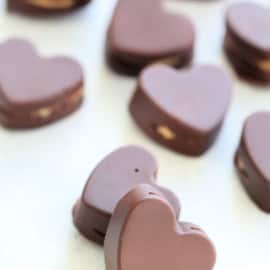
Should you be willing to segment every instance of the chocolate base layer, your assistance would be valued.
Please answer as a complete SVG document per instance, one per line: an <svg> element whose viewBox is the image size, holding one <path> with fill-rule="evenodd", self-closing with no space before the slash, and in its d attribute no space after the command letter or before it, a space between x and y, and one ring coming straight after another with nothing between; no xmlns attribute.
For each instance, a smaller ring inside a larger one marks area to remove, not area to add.
<svg viewBox="0 0 270 270"><path fill-rule="evenodd" d="M43 4L42 0L34 0L37 2L31 2L31 0L27 1L28 0L7 0L7 9L9 12L13 12L26 13L24 14L35 16L35 15L39 16L44 15L44 16L49 15L54 15L66 13L80 8L84 6L92 0L75 0L74 3L73 3L69 1L73 1L73 0L68 0L66 7L63 4L62 8L61 6L51 6L50 8L49 4ZM41 1L41 4L38 4L38 1Z"/></svg>
<svg viewBox="0 0 270 270"><path fill-rule="evenodd" d="M137 88L130 104L129 109L132 116L136 123L147 135L158 143L163 145L177 152L192 156L197 156L203 154L215 141L223 122L223 121L217 126L209 132L201 133L184 125L169 115L163 114L165 113L143 93L140 88Z"/></svg>
<svg viewBox="0 0 270 270"><path fill-rule="evenodd" d="M186 52L181 55L177 55L158 57L155 59L149 59L137 57L118 55L112 52L107 47L105 58L106 56L106 63L111 69L117 73L130 76L135 76L139 74L143 68L151 64L166 64L173 67L178 68L185 67L189 65L192 61L193 57L193 49L188 52Z"/></svg>
<svg viewBox="0 0 270 270"><path fill-rule="evenodd" d="M224 51L227 58L231 64L232 67L234 71L240 79L247 81L251 83L256 84L262 86L266 86L268 85L270 81L270 77L266 76L247 63L243 59L239 59L239 58L240 57L230 50L228 48L224 47Z"/></svg>
<svg viewBox="0 0 270 270"><path fill-rule="evenodd" d="M81 85L78 89L74 90L68 95L62 99L57 100L57 102L53 104L47 105L45 107L37 108L31 111L10 111L4 110L0 108L0 122L4 127L14 129L24 129L38 127L45 125L60 119L68 115L73 112L80 107L83 100L83 90Z"/></svg>
<svg viewBox="0 0 270 270"><path fill-rule="evenodd" d="M227 30L225 37L224 44L224 49L225 53L233 68L240 78L247 80L253 83L260 84L264 85L270 83L270 58L257 53L253 50L248 47L236 37L231 31ZM269 61L269 67L267 66Z"/></svg>
<svg viewBox="0 0 270 270"><path fill-rule="evenodd" d="M90 207L84 203L83 203L81 199L74 205L72 212L73 222L75 226L81 234L89 240L93 241L99 244L99 245L103 245L105 236L109 222L110 218L106 213L103 213L99 211L94 208Z"/></svg>

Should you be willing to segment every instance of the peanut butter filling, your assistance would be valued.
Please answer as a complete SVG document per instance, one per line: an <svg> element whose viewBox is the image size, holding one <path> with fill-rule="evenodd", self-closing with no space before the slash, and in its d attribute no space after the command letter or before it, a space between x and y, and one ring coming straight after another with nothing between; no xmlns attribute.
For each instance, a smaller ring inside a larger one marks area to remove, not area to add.
<svg viewBox="0 0 270 270"><path fill-rule="evenodd" d="M244 171L246 169L245 166L244 162L243 161L239 156L237 159L237 165L239 170Z"/></svg>
<svg viewBox="0 0 270 270"><path fill-rule="evenodd" d="M176 66L178 64L179 60L180 59L176 56L170 56L172 57L167 57L159 59L153 62L153 64L162 64L172 66Z"/></svg>
<svg viewBox="0 0 270 270"><path fill-rule="evenodd" d="M258 64L259 69L265 72L270 73L270 60L263 60L265 61L260 61Z"/></svg>
<svg viewBox="0 0 270 270"><path fill-rule="evenodd" d="M242 175L243 177L248 178L249 178L249 177L246 166L243 160L238 156L236 160L236 164L239 171Z"/></svg>
<svg viewBox="0 0 270 270"><path fill-rule="evenodd" d="M34 111L30 112L30 115L31 117L36 119L36 118L45 120L49 118L51 115L59 110L61 110L61 108L63 105L63 104L68 107L72 107L78 103L83 97L83 88L81 88L72 94L67 98L65 100L63 103L60 103L55 105L44 107Z"/></svg>
<svg viewBox="0 0 270 270"><path fill-rule="evenodd" d="M164 125L158 125L156 128L156 132L162 137L166 140L174 140L176 138L176 134L168 127Z"/></svg>
<svg viewBox="0 0 270 270"><path fill-rule="evenodd" d="M33 116L36 117L44 119L48 118L51 114L52 113L52 109L49 107L45 107L47 108L42 108L38 110L39 111L33 113Z"/></svg>
<svg viewBox="0 0 270 270"><path fill-rule="evenodd" d="M41 8L52 9L61 9L70 8L75 5L76 1L77 0L26 0L28 3L34 6L37 6Z"/></svg>
<svg viewBox="0 0 270 270"><path fill-rule="evenodd" d="M68 99L71 104L75 104L79 102L83 97L83 88L80 88L70 96L69 99Z"/></svg>

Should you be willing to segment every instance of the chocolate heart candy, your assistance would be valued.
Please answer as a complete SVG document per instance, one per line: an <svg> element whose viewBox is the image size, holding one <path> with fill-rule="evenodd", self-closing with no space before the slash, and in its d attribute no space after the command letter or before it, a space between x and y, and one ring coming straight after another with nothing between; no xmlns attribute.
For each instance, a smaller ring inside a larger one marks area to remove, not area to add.
<svg viewBox="0 0 270 270"><path fill-rule="evenodd" d="M270 140L269 142L270 134L270 112L260 112L254 114L247 119L244 126L241 141L235 157L235 164L240 177L243 184L250 196L258 205L262 209L270 213Z"/></svg>
<svg viewBox="0 0 270 270"><path fill-rule="evenodd" d="M189 64L192 59L195 35L194 25L187 18L179 14L173 15L166 12L162 7L162 1L158 0L119 0L108 31L107 40L107 59L109 64L118 71L130 74L137 74L142 68L151 63L161 62L176 67L181 67Z"/></svg>
<svg viewBox="0 0 270 270"><path fill-rule="evenodd" d="M270 10L264 8L254 3L242 3L238 4L234 4L228 9L226 17L226 35L224 44L226 53L230 61L238 74L245 78L250 79L256 82L270 82Z"/></svg>
<svg viewBox="0 0 270 270"><path fill-rule="evenodd" d="M113 213L105 240L105 254L106 270L147 270L151 269L160 270L169 269L176 270L211 270L215 263L215 250L211 242L203 231L195 225L187 223L177 223L174 213L167 201L156 189L148 185L139 185L127 194L119 203Z"/></svg>
<svg viewBox="0 0 270 270"><path fill-rule="evenodd" d="M161 65L154 65L144 70L141 74L138 81L136 90L130 104L130 112L138 126L148 135L156 141L176 151L191 155L199 155L209 148L214 141L221 127L230 99L232 86L229 77L219 68L212 66L198 66L191 69L179 72L169 67Z"/></svg>
<svg viewBox="0 0 270 270"><path fill-rule="evenodd" d="M65 57L41 58L33 47L29 42L18 39L12 39L0 44L0 121L4 126L12 128L27 128L40 126L61 118L67 115L77 109L81 103L83 98L83 74L80 65L74 60Z"/></svg>
<svg viewBox="0 0 270 270"><path fill-rule="evenodd" d="M129 146L118 149L106 157L94 170L87 182L82 195L73 210L73 216L74 224L83 235L89 239L98 242L99 244L103 244L105 234L106 234L108 224L114 209L119 200L129 191L137 185L141 183L149 183L164 194L174 209L175 215L178 218L180 211L180 204L178 198L172 192L167 189L160 187L155 184L157 172L157 165L153 156L142 148L134 146Z"/></svg>
<svg viewBox="0 0 270 270"><path fill-rule="evenodd" d="M27 13L33 15L42 15L49 14L62 13L70 11L78 8L81 7L89 2L91 0L7 0L7 7L9 11L14 12L12 11L17 12Z"/></svg>

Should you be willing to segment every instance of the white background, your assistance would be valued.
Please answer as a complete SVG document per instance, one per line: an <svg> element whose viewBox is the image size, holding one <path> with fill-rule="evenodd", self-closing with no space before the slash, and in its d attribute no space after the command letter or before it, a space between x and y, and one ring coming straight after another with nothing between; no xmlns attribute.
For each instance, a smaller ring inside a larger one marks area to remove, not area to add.
<svg viewBox="0 0 270 270"><path fill-rule="evenodd" d="M248 115L257 110L270 108L270 89L261 89L240 81L232 74L235 81L232 102L227 119L220 136L213 148L200 158L189 158L172 152L152 142L135 126L127 111L127 104L134 89L135 79L117 76L104 65L104 40L107 27L115 1L103 0L95 0L81 11L64 17L45 19L30 18L6 13L3 1L0 16L0 40L17 36L31 39L44 55L61 54L70 55L80 60L85 69L86 81L86 99L82 108L70 117L53 125L30 131L10 131L0 128L0 269L7 270L23 269L54 270L105 270L103 252L102 248L83 239L74 229L71 219L71 207L80 194L87 178L93 168L102 157L119 146L132 143L144 146L155 155L159 163L159 183L172 189L180 198L183 206L181 220L190 221L199 225L208 233L216 245L218 256L216 270L240 269L251 270L269 270L270 226L270 216L262 212L250 201L239 182L233 166L233 156L237 146L243 121ZM224 29L224 11L229 4L237 1L175 0L167 5L172 12L184 12L193 19L197 29L197 37L195 63L217 63L232 72L222 52L222 40ZM270 5L268 0L256 1Z"/></svg>

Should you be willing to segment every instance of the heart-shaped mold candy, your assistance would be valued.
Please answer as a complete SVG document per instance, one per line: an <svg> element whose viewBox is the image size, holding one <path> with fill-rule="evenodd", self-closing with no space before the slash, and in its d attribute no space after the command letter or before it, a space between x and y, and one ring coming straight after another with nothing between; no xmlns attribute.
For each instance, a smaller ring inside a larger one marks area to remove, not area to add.
<svg viewBox="0 0 270 270"><path fill-rule="evenodd" d="M216 256L214 246L203 231L195 225L187 223L178 223L172 209L165 198L154 188L148 185L139 185L131 191L120 201L115 210L111 219L105 241L105 254L106 270L147 270L151 269L160 270L168 269L175 270L211 270L214 266Z"/></svg>
<svg viewBox="0 0 270 270"><path fill-rule="evenodd" d="M240 76L253 81L253 82L268 83L270 82L270 10L263 7L255 3L238 3L230 6L227 11L226 16L226 35L224 45L226 53L235 70Z"/></svg>
<svg viewBox="0 0 270 270"><path fill-rule="evenodd" d="M162 65L154 65L145 69L141 74L138 80L137 88L130 104L130 111L132 116L137 124L146 134L159 143L179 152L190 155L200 155L210 147L215 140L221 127L230 101L232 84L230 78L221 69L214 66L197 66L189 70L177 71L169 67Z"/></svg>
<svg viewBox="0 0 270 270"><path fill-rule="evenodd" d="M72 59L65 57L41 58L31 44L24 40L16 39L12 39L0 44L0 121L4 126L12 128L27 128L40 126L52 122L65 116L77 109L81 103L83 98L83 73L79 63Z"/></svg>
<svg viewBox="0 0 270 270"><path fill-rule="evenodd" d="M162 1L158 0L119 0L117 5L111 22L109 28L107 36L107 55L108 63L116 70L124 73L133 74L137 74L142 68L151 63L162 63L177 67L181 67L189 64L192 60L195 36L195 32L193 24L185 16L178 14L171 14L164 10Z"/></svg>
<svg viewBox="0 0 270 270"><path fill-rule="evenodd" d="M52 14L65 13L74 10L83 6L89 2L91 0L7 0L7 7L9 11L14 12L24 13L34 15L47 15Z"/></svg>
<svg viewBox="0 0 270 270"><path fill-rule="evenodd" d="M257 112L249 117L244 124L241 141L235 157L235 164L241 180L250 197L254 200L259 207L265 211L270 213L270 140L269 142L270 134L270 112Z"/></svg>
<svg viewBox="0 0 270 270"><path fill-rule="evenodd" d="M148 183L160 191L166 197L173 207L176 217L179 218L180 208L180 203L177 197L170 191L156 184L157 164L153 156L145 150L136 146L127 146L119 149L113 152L103 159L93 171L86 184L81 197L76 204L73 210L73 217L74 223L77 228L85 237L98 243L103 244L108 224L114 209L119 200L129 191L137 185L143 183Z"/></svg>

